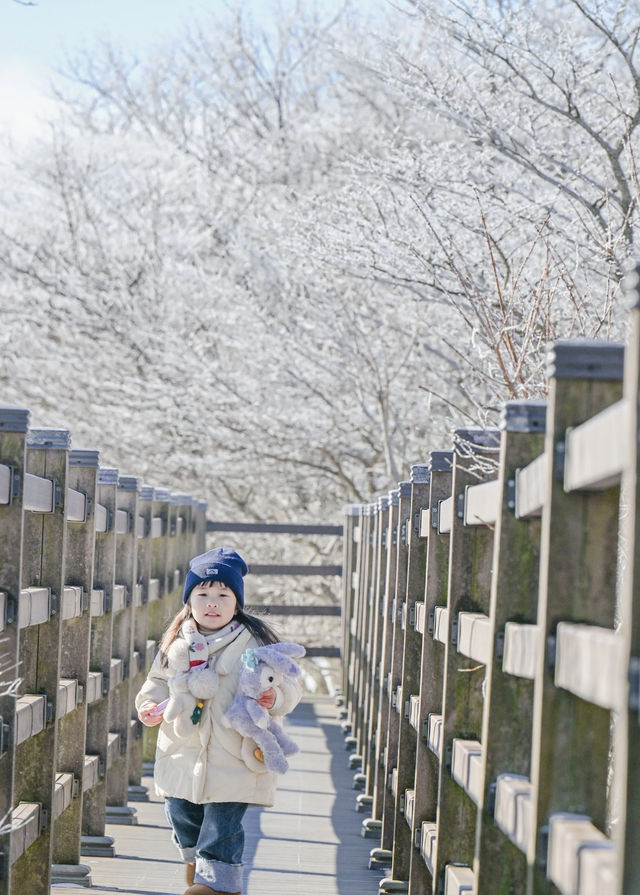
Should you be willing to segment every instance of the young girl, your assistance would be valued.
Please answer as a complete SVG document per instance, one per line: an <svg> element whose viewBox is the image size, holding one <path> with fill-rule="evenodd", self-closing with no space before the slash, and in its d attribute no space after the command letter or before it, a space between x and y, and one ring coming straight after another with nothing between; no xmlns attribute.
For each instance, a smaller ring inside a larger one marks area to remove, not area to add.
<svg viewBox="0 0 640 895"><path fill-rule="evenodd" d="M191 559L182 597L184 606L169 625L160 642L159 651L136 701L139 718L147 726L161 725L158 735L154 773L157 794L165 797L165 811L173 832L173 838L186 864L187 889L183 895L241 895L244 836L242 820L248 805L273 805L276 776L266 769L259 750L243 748L243 737L222 722L235 694L242 656L246 649L279 641L273 631L259 619L244 612L244 576L249 569L241 556L229 547L217 547ZM212 695L207 699L200 699L186 728L163 718L164 702L184 688L185 674L174 674L168 665L167 654L172 644L194 630L194 623L206 642L208 670L196 672L204 687L211 685ZM257 701L272 714L283 716L300 700L301 690L295 678L285 677L282 683L263 692Z"/></svg>

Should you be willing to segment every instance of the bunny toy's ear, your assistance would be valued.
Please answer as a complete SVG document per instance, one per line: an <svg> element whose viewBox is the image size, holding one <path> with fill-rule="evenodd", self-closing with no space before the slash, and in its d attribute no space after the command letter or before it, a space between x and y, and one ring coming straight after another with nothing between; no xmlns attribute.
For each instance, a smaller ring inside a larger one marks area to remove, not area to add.
<svg viewBox="0 0 640 895"><path fill-rule="evenodd" d="M300 658L304 656L306 652L305 648L300 644L292 642L279 642L274 644L274 648L281 653L292 658Z"/></svg>

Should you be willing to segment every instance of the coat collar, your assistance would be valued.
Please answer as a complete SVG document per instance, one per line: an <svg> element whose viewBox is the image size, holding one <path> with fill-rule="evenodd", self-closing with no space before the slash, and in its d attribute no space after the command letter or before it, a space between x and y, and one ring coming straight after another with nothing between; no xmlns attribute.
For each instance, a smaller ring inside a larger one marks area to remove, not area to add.
<svg viewBox="0 0 640 895"><path fill-rule="evenodd" d="M241 655L250 644L253 639L251 632L245 628L228 646L224 648L215 666L217 672L224 675L229 674L240 659Z"/></svg>

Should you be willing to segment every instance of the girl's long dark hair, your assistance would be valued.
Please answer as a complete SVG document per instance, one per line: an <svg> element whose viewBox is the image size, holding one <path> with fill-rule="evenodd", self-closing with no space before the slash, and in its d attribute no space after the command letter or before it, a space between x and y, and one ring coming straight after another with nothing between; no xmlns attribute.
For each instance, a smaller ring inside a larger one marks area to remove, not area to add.
<svg viewBox="0 0 640 895"><path fill-rule="evenodd" d="M255 615L249 614L242 609L237 610L236 617L254 636L261 644L266 645L272 643L277 643L280 639L272 628L261 618Z"/></svg>

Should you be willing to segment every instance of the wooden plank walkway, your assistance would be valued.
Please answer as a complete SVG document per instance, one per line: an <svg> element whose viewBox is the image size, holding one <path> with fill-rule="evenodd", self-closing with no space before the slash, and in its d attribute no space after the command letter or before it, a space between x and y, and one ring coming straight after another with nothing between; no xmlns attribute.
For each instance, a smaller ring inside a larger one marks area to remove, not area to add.
<svg viewBox="0 0 640 895"><path fill-rule="evenodd" d="M303 890L318 895L376 895L382 874L368 869L368 854L377 842L360 836L361 815L355 811L357 793L352 787L353 771L348 768L348 758L334 700L328 697L314 697L303 701L289 717L286 728L302 750L290 760L290 770L281 779L275 806L269 809L249 808L245 821L245 895L299 895ZM83 858L82 862L91 867L92 887L84 890L95 895L181 895L185 888L184 868L171 841L161 802L155 796L151 778L144 778L143 783L149 787L150 801L131 803L137 810L138 824L133 826L108 825L106 833L115 839L116 858ZM53 885L51 895L78 895L80 886Z"/></svg>

